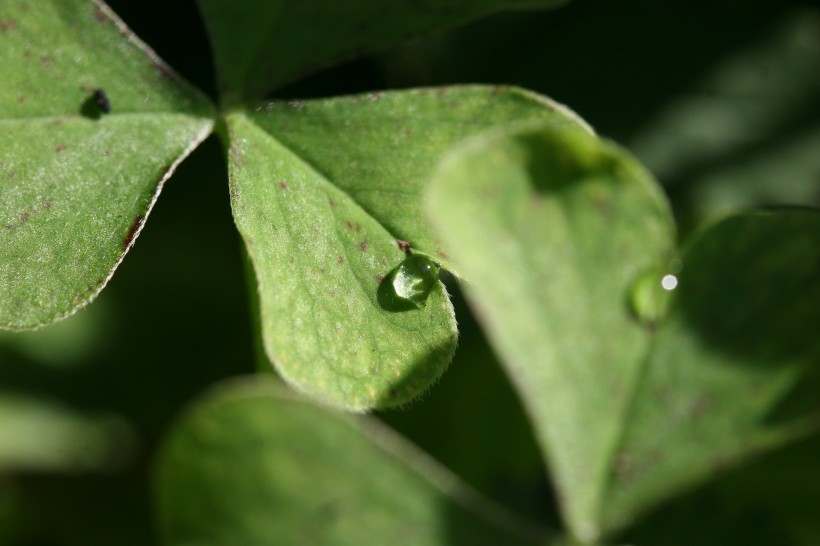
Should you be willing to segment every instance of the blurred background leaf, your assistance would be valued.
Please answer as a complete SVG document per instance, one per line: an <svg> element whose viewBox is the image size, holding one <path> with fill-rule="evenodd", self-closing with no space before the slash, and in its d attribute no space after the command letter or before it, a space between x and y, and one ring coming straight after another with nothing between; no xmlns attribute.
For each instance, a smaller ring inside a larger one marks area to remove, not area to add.
<svg viewBox="0 0 820 546"><path fill-rule="evenodd" d="M673 257L674 227L668 205L651 176L624 150L582 130L548 127L540 124L490 131L450 151L440 163L426 191L426 211L465 277L465 292L526 408L556 488L568 533L582 541L596 542L606 530L602 520L612 448L617 445L651 340L652 329L635 318L628 304L631 288L647 269L661 267Z"/></svg>
<svg viewBox="0 0 820 546"><path fill-rule="evenodd" d="M820 484L818 480L817 463L820 452L820 437L815 435L777 452L765 456L743 468L695 489L652 512L635 527L619 536L619 542L634 544L656 544L666 546L688 546L692 544L742 544L746 546L814 546L820 533Z"/></svg>
<svg viewBox="0 0 820 546"><path fill-rule="evenodd" d="M695 486L740 467L771 450L782 449L820 431L820 339L815 333L820 320L820 211L805 208L738 214L699 232L681 253L682 266L670 302L668 315L655 329L653 342L620 439L613 454L613 463L603 517L611 528L627 526L649 508Z"/></svg>
<svg viewBox="0 0 820 546"><path fill-rule="evenodd" d="M686 224L693 226L721 215L761 205L820 205L820 68L820 9L806 9L789 13L772 21L772 27L749 47L723 58L681 96L673 98L632 140L630 147L668 187Z"/></svg>
<svg viewBox="0 0 820 546"><path fill-rule="evenodd" d="M366 0L349 0L343 4L318 0L305 0L295 3L284 0L246 0L240 3L227 0L198 0L210 36L221 94L226 103L232 104L237 98L258 99L275 88L334 64L403 42L413 37L452 27L483 15L504 9L550 7L562 4L568 0L398 0L388 3L373 2Z"/></svg>
<svg viewBox="0 0 820 546"><path fill-rule="evenodd" d="M588 134L540 127L491 132L449 152L432 179L427 196L428 212L467 280L467 296L498 352L528 411L559 494L563 516L573 536L592 541L633 523L647 509L771 449L781 448L820 430L820 343L815 330L820 321L820 210L798 209L740 214L703 230L675 261L671 259L672 230L650 179L622 152ZM648 266L656 269L657 298L671 295L667 315L629 316L629 294Z"/></svg>
<svg viewBox="0 0 820 546"><path fill-rule="evenodd" d="M405 545L547 544L547 531L515 518L463 485L456 477L377 422L342 414L308 401L271 380L261 377L225 385L203 397L174 427L157 461L156 502L160 528L167 545L277 544L300 545L381 545L398 539Z"/></svg>

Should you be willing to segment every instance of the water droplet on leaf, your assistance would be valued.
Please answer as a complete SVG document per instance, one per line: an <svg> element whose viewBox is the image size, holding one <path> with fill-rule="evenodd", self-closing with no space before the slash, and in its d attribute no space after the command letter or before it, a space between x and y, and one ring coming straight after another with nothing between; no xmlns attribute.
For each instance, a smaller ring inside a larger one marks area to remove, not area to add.
<svg viewBox="0 0 820 546"><path fill-rule="evenodd" d="M438 281L439 265L427 257L419 255L412 255L402 261L396 270L391 282L398 298L409 300L419 307L423 306Z"/></svg>
<svg viewBox="0 0 820 546"><path fill-rule="evenodd" d="M678 282L677 277L671 274L666 274L661 280L661 285L663 289L669 291L674 290L677 286Z"/></svg>
<svg viewBox="0 0 820 546"><path fill-rule="evenodd" d="M390 274L388 278L392 294L391 295L397 305L408 304L416 308L424 307L427 299L439 280L439 273L440 267L436 262L425 256L414 254L403 260Z"/></svg>
<svg viewBox="0 0 820 546"><path fill-rule="evenodd" d="M629 293L629 305L635 316L642 322L648 324L657 323L666 313L670 297L670 292L676 288L678 281L676 276L668 273L667 269L656 267L652 267L639 275L632 284Z"/></svg>

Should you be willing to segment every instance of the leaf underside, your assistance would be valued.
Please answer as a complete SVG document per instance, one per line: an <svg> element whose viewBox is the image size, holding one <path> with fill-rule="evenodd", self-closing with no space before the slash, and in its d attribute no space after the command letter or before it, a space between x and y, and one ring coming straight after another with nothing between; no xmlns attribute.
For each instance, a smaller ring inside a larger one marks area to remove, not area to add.
<svg viewBox="0 0 820 546"><path fill-rule="evenodd" d="M163 183L178 162L210 132L213 115L208 101L174 74L101 3L78 0L37 2L36 10L30 2L12 0L4 4L4 28L0 35L0 70L5 75L0 94L0 287L0 327L18 329L41 326L70 314L93 299L103 287L137 235Z"/></svg>

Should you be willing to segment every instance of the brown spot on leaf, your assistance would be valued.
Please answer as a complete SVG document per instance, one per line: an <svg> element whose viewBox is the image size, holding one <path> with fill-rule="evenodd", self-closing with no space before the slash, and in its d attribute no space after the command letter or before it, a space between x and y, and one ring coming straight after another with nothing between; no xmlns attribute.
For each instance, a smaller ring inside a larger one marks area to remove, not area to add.
<svg viewBox="0 0 820 546"><path fill-rule="evenodd" d="M450 257L447 253L442 250L438 248L435 251L436 254L440 257L444 259L449 259Z"/></svg>
<svg viewBox="0 0 820 546"><path fill-rule="evenodd" d="M47 66L51 64L52 60L50 56L45 54L40 56L40 61L42 64Z"/></svg>
<svg viewBox="0 0 820 546"><path fill-rule="evenodd" d="M408 242L403 240L396 240L396 242L400 250L406 253L409 252L410 248L412 247L411 243Z"/></svg>
<svg viewBox="0 0 820 546"><path fill-rule="evenodd" d="M605 195L598 193L592 194L592 201L595 208L604 216L611 219L612 213L612 206L610 201Z"/></svg>
<svg viewBox="0 0 820 546"><path fill-rule="evenodd" d="M280 189L284 190L288 189L288 186L286 182L284 181L280 181L278 185Z"/></svg>
<svg viewBox="0 0 820 546"><path fill-rule="evenodd" d="M94 15L97 21L101 24L106 25L110 22L108 18L105 14L99 7L95 7Z"/></svg>
<svg viewBox="0 0 820 546"><path fill-rule="evenodd" d="M714 403L712 397L707 394L701 394L694 400L689 408L689 415L694 419L701 419L711 411Z"/></svg>
<svg viewBox="0 0 820 546"><path fill-rule="evenodd" d="M337 263L340 264L344 264L345 262L345 258L341 255L337 257Z"/></svg>
<svg viewBox="0 0 820 546"><path fill-rule="evenodd" d="M64 151L67 147L65 144L60 144L55 148L55 152L58 153L60 153Z"/></svg>
<svg viewBox="0 0 820 546"><path fill-rule="evenodd" d="M4 20L5 19L0 19L0 32L4 32L3 33L15 30L17 26L16 21L8 19Z"/></svg>
<svg viewBox="0 0 820 546"><path fill-rule="evenodd" d="M331 197L330 199L329 197L328 202L331 207L335 207L337 204Z"/></svg>
<svg viewBox="0 0 820 546"><path fill-rule="evenodd" d="M377 283L381 284L383 282L384 278L384 276L382 275L376 275L376 279Z"/></svg>
<svg viewBox="0 0 820 546"><path fill-rule="evenodd" d="M28 211L24 211L20 214L19 221L19 225L22 225L28 222L30 218L30 215Z"/></svg>
<svg viewBox="0 0 820 546"><path fill-rule="evenodd" d="M123 240L123 244L125 248L130 247L132 243L144 220L144 216L140 215L135 220L129 229L128 233Z"/></svg>
<svg viewBox="0 0 820 546"><path fill-rule="evenodd" d="M174 79L174 74L170 67L160 62L154 63L154 68L161 78L165 80L170 80Z"/></svg>
<svg viewBox="0 0 820 546"><path fill-rule="evenodd" d="M634 465L631 457L624 453L620 453L615 458L613 464L613 469L616 475L622 480L628 479L634 471Z"/></svg>
<svg viewBox="0 0 820 546"><path fill-rule="evenodd" d="M366 252L368 247L368 243L366 241L362 241L360 244L360 248L362 253L364 253Z"/></svg>

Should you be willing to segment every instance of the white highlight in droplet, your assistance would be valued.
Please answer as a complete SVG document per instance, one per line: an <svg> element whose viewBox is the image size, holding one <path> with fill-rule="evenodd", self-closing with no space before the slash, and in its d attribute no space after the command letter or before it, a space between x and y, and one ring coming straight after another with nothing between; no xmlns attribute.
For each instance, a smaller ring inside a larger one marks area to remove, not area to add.
<svg viewBox="0 0 820 546"><path fill-rule="evenodd" d="M668 291L674 290L678 284L678 281L676 276L669 274L663 277L661 281L662 288Z"/></svg>

